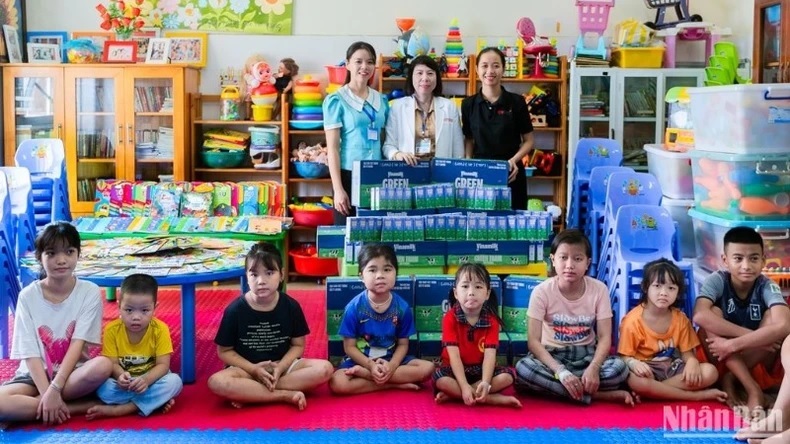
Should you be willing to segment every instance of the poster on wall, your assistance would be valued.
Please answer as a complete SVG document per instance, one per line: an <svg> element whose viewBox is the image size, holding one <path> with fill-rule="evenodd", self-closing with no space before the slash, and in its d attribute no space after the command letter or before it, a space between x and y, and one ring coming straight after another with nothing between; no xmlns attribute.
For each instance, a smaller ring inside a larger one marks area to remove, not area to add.
<svg viewBox="0 0 790 444"><path fill-rule="evenodd" d="M169 30L194 30L214 32L257 34L292 35L293 0L147 0L142 4L143 14L147 16L146 25Z"/></svg>
<svg viewBox="0 0 790 444"><path fill-rule="evenodd" d="M26 28L24 10L25 5L24 0L0 0L0 30L4 24L17 29L17 41L22 42L26 42ZM0 62L5 63L9 62L8 51L5 42L5 38L0 38Z"/></svg>

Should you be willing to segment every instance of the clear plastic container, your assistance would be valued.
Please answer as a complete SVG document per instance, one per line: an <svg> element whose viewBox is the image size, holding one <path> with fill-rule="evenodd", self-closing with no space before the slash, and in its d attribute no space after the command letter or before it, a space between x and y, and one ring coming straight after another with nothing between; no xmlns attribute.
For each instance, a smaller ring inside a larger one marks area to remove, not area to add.
<svg viewBox="0 0 790 444"><path fill-rule="evenodd" d="M644 145L644 149L647 153L648 165L648 172L654 175L661 186L662 194L673 199L692 199L694 196L691 162L689 153L675 152L665 150L661 145L652 144Z"/></svg>
<svg viewBox="0 0 790 444"><path fill-rule="evenodd" d="M686 258L694 258L696 255L693 226L692 220L688 213L694 203L692 199L672 199L665 196L661 202L661 206L668 210L673 220L677 223L678 233L678 238L680 249L681 257Z"/></svg>
<svg viewBox="0 0 790 444"><path fill-rule="evenodd" d="M694 129L695 149L699 150L737 154L787 154L790 141L790 84L755 84L753 85L735 85L687 89L691 99L692 120L696 123Z"/></svg>
<svg viewBox="0 0 790 444"><path fill-rule="evenodd" d="M704 152L694 149L691 153L695 208L699 210L718 217L736 220L783 220L789 225L790 215L790 155L742 155Z"/></svg>

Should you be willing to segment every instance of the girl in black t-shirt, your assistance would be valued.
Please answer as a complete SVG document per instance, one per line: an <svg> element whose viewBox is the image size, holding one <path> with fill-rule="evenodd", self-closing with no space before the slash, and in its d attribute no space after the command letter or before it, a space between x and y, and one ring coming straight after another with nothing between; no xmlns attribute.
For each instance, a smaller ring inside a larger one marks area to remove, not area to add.
<svg viewBox="0 0 790 444"><path fill-rule="evenodd" d="M281 253L272 244L261 242L252 247L245 259L246 277L250 287L249 291L231 303L225 310L215 338L220 358L227 366L210 377L208 383L210 390L219 396L229 399L234 407L240 408L243 404L281 402L291 403L301 411L307 406L304 391L310 390L328 381L333 371L332 365L326 360L302 358L305 346L305 338L309 331L304 314L298 302L280 290L283 278Z"/></svg>

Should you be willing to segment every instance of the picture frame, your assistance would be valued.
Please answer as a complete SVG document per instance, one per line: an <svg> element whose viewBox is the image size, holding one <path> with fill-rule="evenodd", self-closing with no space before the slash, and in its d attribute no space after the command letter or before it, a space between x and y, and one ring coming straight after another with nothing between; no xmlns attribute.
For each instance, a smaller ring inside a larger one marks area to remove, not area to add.
<svg viewBox="0 0 790 444"><path fill-rule="evenodd" d="M170 38L170 63L177 64L184 64L192 66L201 67L206 66L207 58L207 34L202 32L165 32L165 37Z"/></svg>
<svg viewBox="0 0 790 444"><path fill-rule="evenodd" d="M160 35L159 29L155 28L144 28L133 33L130 39L137 43L137 63L145 63L148 51L148 47L152 38L158 38Z"/></svg>
<svg viewBox="0 0 790 444"><path fill-rule="evenodd" d="M16 28L22 61L24 61L25 53L22 49L22 45L26 42L26 22L25 7L26 0L3 0L2 14L0 12L0 25L9 25ZM3 30L0 27L0 63L9 63L10 61Z"/></svg>
<svg viewBox="0 0 790 444"><path fill-rule="evenodd" d="M9 63L22 63L23 61L19 35L16 27L8 25L3 25L3 34L8 56Z"/></svg>
<svg viewBox="0 0 790 444"><path fill-rule="evenodd" d="M27 45L27 54L29 63L61 63L62 61L61 47L57 44L37 43L29 42Z"/></svg>
<svg viewBox="0 0 790 444"><path fill-rule="evenodd" d="M114 32L106 31L74 31L71 35L71 39L73 40L81 38L86 38L91 40L96 46L100 52L103 52L104 42L114 40L115 36Z"/></svg>
<svg viewBox="0 0 790 444"><path fill-rule="evenodd" d="M102 61L105 63L136 63L137 59L137 51L138 47L137 42L132 40L128 41L116 41L112 40L104 42Z"/></svg>
<svg viewBox="0 0 790 444"><path fill-rule="evenodd" d="M53 44L58 45L61 53L61 61L66 60L65 45L69 38L67 31L29 31L26 35L26 43L47 44ZM31 62L34 62L30 59Z"/></svg>
<svg viewBox="0 0 790 444"><path fill-rule="evenodd" d="M145 59L145 63L150 64L168 64L170 61L170 39L166 38L150 38Z"/></svg>

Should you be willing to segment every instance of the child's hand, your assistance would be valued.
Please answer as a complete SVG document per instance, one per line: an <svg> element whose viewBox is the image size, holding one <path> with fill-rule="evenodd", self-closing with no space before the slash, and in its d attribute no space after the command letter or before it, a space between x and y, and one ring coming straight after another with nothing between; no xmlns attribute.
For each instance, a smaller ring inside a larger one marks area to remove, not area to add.
<svg viewBox="0 0 790 444"><path fill-rule="evenodd" d="M477 386L475 393L475 402L485 403L487 397L490 392L491 388L491 384L487 382L481 381Z"/></svg>
<svg viewBox="0 0 790 444"><path fill-rule="evenodd" d="M267 387L271 392L275 389L281 375L281 372L278 366L273 366L268 369L268 371L271 376L271 378Z"/></svg>
<svg viewBox="0 0 790 444"><path fill-rule="evenodd" d="M730 357L736 351L732 345L732 341L721 337L717 337L711 338L707 338L708 346L710 353L720 361L724 361Z"/></svg>
<svg viewBox="0 0 790 444"><path fill-rule="evenodd" d="M638 376L646 378L654 379L654 375L651 368L644 362L634 359L629 361L628 365L631 371Z"/></svg>
<svg viewBox="0 0 790 444"><path fill-rule="evenodd" d="M118 377L117 382L118 386L124 389L129 390L129 386L132 381L132 378L129 372L124 372Z"/></svg>
<svg viewBox="0 0 790 444"><path fill-rule="evenodd" d="M581 380L583 385L584 391L589 394L593 394L597 393L599 386L600 381L600 377L599 373L600 369L597 365L590 364L584 372Z"/></svg>
<svg viewBox="0 0 790 444"><path fill-rule="evenodd" d="M383 359L377 359L374 366L374 370L372 371L372 375L375 383L380 385L384 384L389 381L393 373L389 362Z"/></svg>
<svg viewBox="0 0 790 444"><path fill-rule="evenodd" d="M687 361L684 368L683 372L682 379L688 386L692 388L699 387L702 382L702 376L700 366L698 360L692 358Z"/></svg>
<svg viewBox="0 0 790 444"><path fill-rule="evenodd" d="M129 390L138 393L143 393L148 387L148 383L147 379L144 374L138 377L133 378L129 385Z"/></svg>
<svg viewBox="0 0 790 444"><path fill-rule="evenodd" d="M576 400L581 400L584 392L584 388L581 380L566 369L564 369L557 374L560 381L569 393L572 398Z"/></svg>
<svg viewBox="0 0 790 444"><path fill-rule="evenodd" d="M462 393L462 397L464 404L470 406L475 404L475 393L473 389L470 384L465 384L461 389Z"/></svg>
<svg viewBox="0 0 790 444"><path fill-rule="evenodd" d="M61 393L53 389L48 389L41 398L38 406L36 419L41 419L44 424L47 425L61 424L71 417L66 405L62 398Z"/></svg>
<svg viewBox="0 0 790 444"><path fill-rule="evenodd" d="M268 388L270 379L272 375L269 373L268 368L271 364L271 361L263 361L256 364L252 374L253 378Z"/></svg>

